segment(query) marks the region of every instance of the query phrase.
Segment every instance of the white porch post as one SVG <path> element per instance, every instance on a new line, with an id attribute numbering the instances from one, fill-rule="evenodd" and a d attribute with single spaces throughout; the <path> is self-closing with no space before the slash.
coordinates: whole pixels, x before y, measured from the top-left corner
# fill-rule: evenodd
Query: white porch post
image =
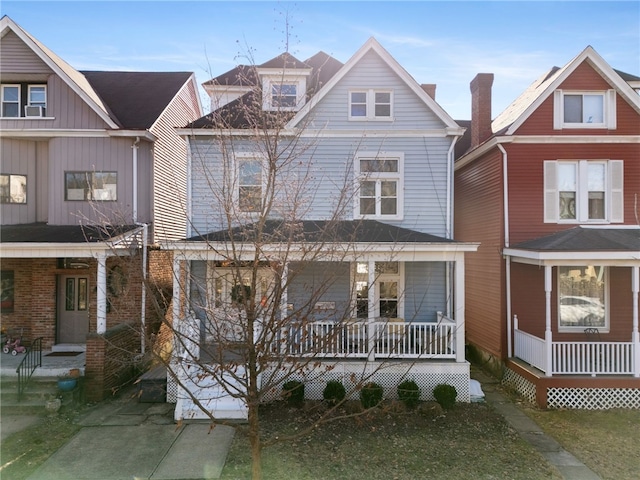
<path id="1" fill-rule="evenodd" d="M 552 267 L 547 265 L 545 268 L 545 300 L 546 304 L 545 315 L 546 322 L 545 331 L 545 376 L 552 376 L 552 342 L 551 319 L 551 304 L 552 282 Z"/>
<path id="2" fill-rule="evenodd" d="M 633 373 L 634 377 L 640 377 L 640 344 L 639 323 L 638 300 L 639 296 L 640 274 L 639 275 L 640 267 L 638 266 L 632 266 L 632 297 L 633 303 L 632 312 L 632 331 L 633 353 Z"/>
<path id="3" fill-rule="evenodd" d="M 290 337 L 293 333 L 288 321 L 286 325 L 283 320 L 288 316 L 288 292 L 285 286 L 287 285 L 288 277 L 288 263 L 285 263 L 282 268 L 282 271 L 280 283 L 281 292 L 280 317 L 280 335 L 282 335 L 281 340 L 287 340 L 285 341 L 280 341 L 276 342 L 277 347 L 281 353 L 287 353 L 292 347 L 290 345 L 293 343 Z"/>
<path id="4" fill-rule="evenodd" d="M 372 362 L 375 358 L 375 344 L 376 332 L 374 331 L 375 313 L 375 282 L 376 278 L 375 265 L 375 261 L 370 260 L 368 263 L 368 313 L 367 324 L 368 354 L 368 360 Z"/>
<path id="5" fill-rule="evenodd" d="M 173 300 L 172 309 L 172 326 L 174 330 L 178 329 L 180 321 L 181 299 L 181 291 L 180 284 L 181 270 L 180 272 L 181 258 L 174 253 L 173 264 L 172 268 L 173 272 L 173 291 L 172 296 Z"/>
<path id="6" fill-rule="evenodd" d="M 465 274 L 464 255 L 462 258 L 454 262 L 454 269 L 455 273 L 454 284 L 455 326 L 456 330 L 455 334 L 456 352 L 456 362 L 460 363 L 465 361 Z"/>
<path id="7" fill-rule="evenodd" d="M 106 282 L 106 256 L 104 253 L 97 256 L 97 328 L 96 330 L 98 334 L 102 334 L 106 332 L 106 315 L 107 305 Z"/>

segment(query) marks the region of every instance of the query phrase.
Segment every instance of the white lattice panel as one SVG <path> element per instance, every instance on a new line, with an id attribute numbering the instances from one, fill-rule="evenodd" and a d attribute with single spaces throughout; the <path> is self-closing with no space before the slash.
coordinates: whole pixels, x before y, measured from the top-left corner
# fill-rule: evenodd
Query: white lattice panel
<path id="1" fill-rule="evenodd" d="M 305 398 L 319 400 L 323 399 L 323 391 L 328 380 L 337 380 L 342 382 L 351 398 L 355 399 L 359 398 L 359 393 L 355 386 L 365 377 L 365 382 L 372 381 L 381 385 L 385 392 L 385 398 L 392 399 L 397 399 L 397 385 L 407 379 L 415 381 L 421 389 L 421 399 L 426 401 L 435 399 L 432 392 L 437 385 L 444 383 L 454 386 L 457 392 L 457 401 L 464 402 L 470 402 L 469 383 L 469 365 L 465 363 L 448 363 L 400 364 L 379 365 L 356 362 L 336 362 L 329 371 L 320 372 L 311 369 L 295 378 L 305 384 Z M 265 397 L 265 401 L 271 401 L 280 398 L 281 389 L 275 388 Z M 291 379 L 284 372 L 280 378 L 280 383 Z M 278 372 L 273 372 L 274 380 L 278 381 Z"/>
<path id="2" fill-rule="evenodd" d="M 594 410 L 602 410 L 618 408 L 625 408 L 636 409 L 640 408 L 640 389 L 624 388 L 549 388 L 547 394 L 547 404 L 548 408 L 564 408 Z"/>
<path id="3" fill-rule="evenodd" d="M 523 397 L 532 404 L 536 404 L 536 385 L 515 372 L 507 368 L 504 373 L 504 376 L 502 381 L 503 385 L 509 386 L 514 389 Z"/>

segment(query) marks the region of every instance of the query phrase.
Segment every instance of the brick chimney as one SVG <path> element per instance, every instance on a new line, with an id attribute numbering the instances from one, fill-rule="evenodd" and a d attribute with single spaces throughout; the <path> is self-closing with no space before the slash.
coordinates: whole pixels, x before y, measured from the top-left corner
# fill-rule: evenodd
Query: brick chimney
<path id="1" fill-rule="evenodd" d="M 491 91 L 494 75 L 490 73 L 480 73 L 471 81 L 470 86 L 472 101 L 471 128 L 471 148 L 478 146 L 492 135 L 491 126 Z"/>
<path id="2" fill-rule="evenodd" d="M 436 84 L 421 84 L 421 88 L 433 99 L 435 100 L 436 86 Z"/>

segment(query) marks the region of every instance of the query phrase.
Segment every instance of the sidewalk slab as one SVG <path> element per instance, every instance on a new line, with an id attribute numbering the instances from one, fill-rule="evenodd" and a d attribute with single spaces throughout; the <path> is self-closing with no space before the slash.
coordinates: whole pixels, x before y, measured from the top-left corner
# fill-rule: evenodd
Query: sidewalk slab
<path id="1" fill-rule="evenodd" d="M 181 434 L 177 439 L 168 453 L 151 477 L 151 480 L 202 479 L 215 479 L 220 478 L 231 442 L 235 433 L 235 429 L 229 426 L 199 423 L 185 425 Z"/>
<path id="2" fill-rule="evenodd" d="M 175 426 L 141 425 L 139 426 L 106 426 L 82 428 L 71 440 L 49 458 L 28 480 L 121 480 L 130 480 L 134 478 L 149 479 L 182 431 Z"/>

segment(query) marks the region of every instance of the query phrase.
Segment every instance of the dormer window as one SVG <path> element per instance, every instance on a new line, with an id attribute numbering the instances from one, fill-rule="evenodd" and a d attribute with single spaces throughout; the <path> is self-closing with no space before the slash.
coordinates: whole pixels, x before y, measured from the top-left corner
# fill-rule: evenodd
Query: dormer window
<path id="1" fill-rule="evenodd" d="M 306 80 L 310 70 L 296 70 L 258 69 L 258 72 L 262 79 L 263 103 L 263 109 L 267 111 L 297 111 L 305 105 L 306 87 Z"/>
<path id="2" fill-rule="evenodd" d="M 587 128 L 602 128 L 615 129 L 616 120 L 615 115 L 615 90 L 587 92 L 567 91 L 557 90 L 555 94 L 554 117 L 554 129 Z"/>
<path id="3" fill-rule="evenodd" d="M 293 83 L 289 84 L 271 84 L 271 106 L 276 107 L 283 107 L 288 108 L 295 107 L 297 103 L 297 84 Z"/>

